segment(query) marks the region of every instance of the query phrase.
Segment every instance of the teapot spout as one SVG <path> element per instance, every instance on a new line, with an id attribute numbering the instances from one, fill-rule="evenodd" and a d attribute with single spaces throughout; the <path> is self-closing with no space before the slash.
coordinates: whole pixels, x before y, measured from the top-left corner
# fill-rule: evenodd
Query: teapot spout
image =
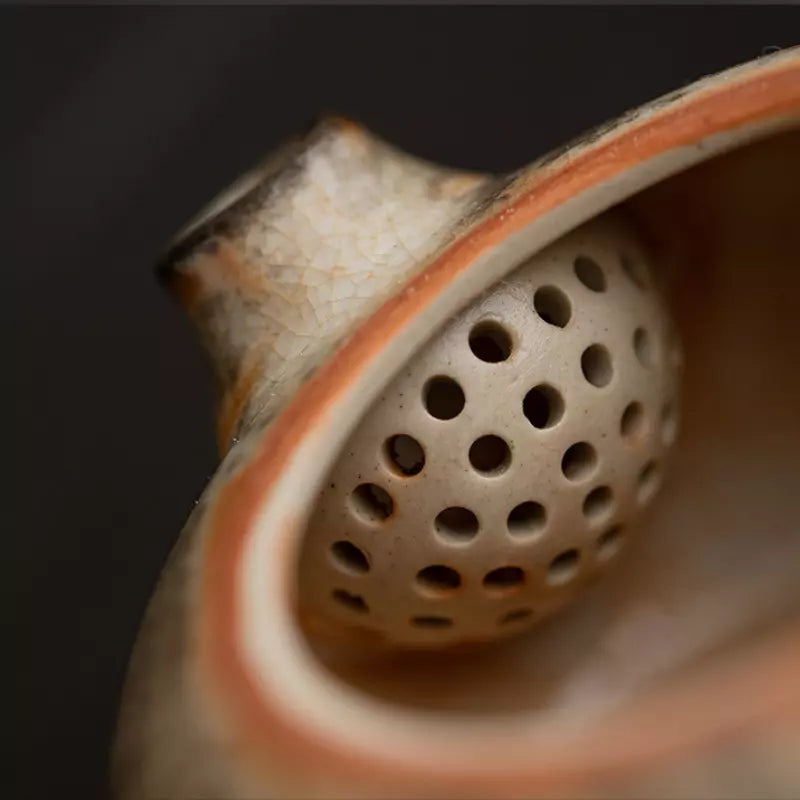
<path id="1" fill-rule="evenodd" d="M 178 235 L 159 267 L 162 278 L 195 323 L 211 358 L 218 385 L 218 442 L 221 453 L 254 425 L 267 423 L 284 397 L 290 395 L 355 323 L 373 311 L 460 229 L 459 222 L 474 210 L 476 201 L 496 188 L 498 182 L 491 176 L 442 168 L 404 154 L 348 120 L 333 117 L 318 124 L 309 134 L 289 143 L 223 193 Z"/>

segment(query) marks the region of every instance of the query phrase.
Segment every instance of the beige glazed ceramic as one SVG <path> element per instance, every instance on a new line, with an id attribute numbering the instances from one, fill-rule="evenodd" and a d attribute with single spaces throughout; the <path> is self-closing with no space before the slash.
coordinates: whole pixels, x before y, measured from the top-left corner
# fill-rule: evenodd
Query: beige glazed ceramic
<path id="1" fill-rule="evenodd" d="M 198 326 L 218 377 L 220 466 L 188 520 L 148 609 L 130 665 L 111 765 L 120 798 L 795 797 L 800 791 L 800 239 L 800 52 L 792 49 L 728 71 L 662 98 L 505 178 L 442 169 L 399 152 L 348 121 L 330 120 L 278 152 L 219 199 L 181 234 L 163 263 L 162 276 Z"/>

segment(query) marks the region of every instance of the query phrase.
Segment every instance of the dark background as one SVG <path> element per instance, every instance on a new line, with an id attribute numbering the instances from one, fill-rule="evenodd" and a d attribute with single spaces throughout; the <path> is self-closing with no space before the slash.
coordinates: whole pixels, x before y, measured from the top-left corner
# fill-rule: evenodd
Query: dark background
<path id="1" fill-rule="evenodd" d="M 519 7 L 444 7 L 34 8 L 0 9 L 0 50 L 3 60 L 3 176 L 12 175 L 11 210 L 4 213 L 3 280 L 8 279 L 2 335 L 12 367 L 4 395 L 11 398 L 10 507 L 4 534 L 11 542 L 4 610 L 19 633 L 13 650 L 19 661 L 12 702 L 18 711 L 10 730 L 17 753 L 18 787 L 2 796 L 91 798 L 105 795 L 107 752 L 129 651 L 153 584 L 190 508 L 215 466 L 211 392 L 203 356 L 180 310 L 157 285 L 151 265 L 172 233 L 218 191 L 271 148 L 327 110 L 350 115 L 407 151 L 457 167 L 498 171 L 514 168 L 600 122 L 698 77 L 800 39 L 800 7 L 551 8 Z"/>

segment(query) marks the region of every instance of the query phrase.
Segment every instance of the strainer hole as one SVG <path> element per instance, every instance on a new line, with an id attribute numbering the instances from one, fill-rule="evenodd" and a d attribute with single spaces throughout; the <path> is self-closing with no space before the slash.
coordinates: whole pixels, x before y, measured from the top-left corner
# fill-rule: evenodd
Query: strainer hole
<path id="1" fill-rule="evenodd" d="M 615 525 L 603 533 L 597 540 L 597 555 L 599 560 L 606 561 L 614 557 L 620 550 L 622 543 L 622 525 Z"/>
<path id="2" fill-rule="evenodd" d="M 507 519 L 508 530 L 514 537 L 523 537 L 536 535 L 544 528 L 546 521 L 546 508 L 541 504 L 534 501 L 526 501 L 513 508 Z"/>
<path id="3" fill-rule="evenodd" d="M 531 389 L 526 395 L 523 401 L 523 413 L 530 423 L 539 430 L 552 427 L 560 421 L 564 412 L 564 402 L 560 393 L 550 385 L 542 384 Z"/>
<path id="4" fill-rule="evenodd" d="M 653 364 L 653 350 L 649 334 L 646 329 L 637 326 L 633 336 L 633 347 L 637 358 L 641 365 L 649 369 Z"/>
<path id="5" fill-rule="evenodd" d="M 554 585 L 564 584 L 574 578 L 578 571 L 580 563 L 580 552 L 575 547 L 558 554 L 549 564 L 547 574 L 547 582 Z"/>
<path id="6" fill-rule="evenodd" d="M 411 476 L 418 474 L 423 468 L 425 464 L 425 454 L 423 448 L 417 440 L 406 434 L 398 434 L 389 438 L 385 443 L 385 453 L 390 464 L 395 471 L 402 475 Z"/>
<path id="7" fill-rule="evenodd" d="M 494 435 L 485 435 L 474 441 L 469 450 L 469 460 L 475 470 L 485 475 L 496 475 L 502 473 L 508 466 L 510 462 L 510 450 L 507 444 L 501 437 Z"/>
<path id="8" fill-rule="evenodd" d="M 369 562 L 365 553 L 350 541 L 341 540 L 335 542 L 331 547 L 331 553 L 337 565 L 348 571 L 356 573 L 365 573 L 369 571 Z"/>
<path id="9" fill-rule="evenodd" d="M 342 606 L 359 613 L 367 613 L 369 609 L 367 604 L 362 596 L 351 593 L 343 589 L 334 589 L 331 594 L 333 599 Z"/>
<path id="10" fill-rule="evenodd" d="M 583 480 L 589 477 L 595 469 L 597 464 L 597 454 L 595 448 L 590 444 L 586 442 L 579 442 L 570 446 L 565 452 L 562 458 L 561 466 L 562 472 L 567 479 L 573 481 L 578 481 Z"/>
<path id="11" fill-rule="evenodd" d="M 586 256 L 581 255 L 576 258 L 574 264 L 574 271 L 581 283 L 593 292 L 602 292 L 606 290 L 606 280 L 602 269 L 594 260 Z"/>
<path id="12" fill-rule="evenodd" d="M 627 439 L 632 440 L 640 436 L 644 428 L 644 412 L 642 404 L 637 401 L 633 401 L 626 406 L 620 420 L 620 431 L 623 437 Z"/>
<path id="13" fill-rule="evenodd" d="M 424 404 L 427 411 L 434 417 L 441 420 L 447 420 L 455 418 L 463 410 L 465 403 L 465 397 L 461 386 L 453 379 L 443 376 L 438 376 L 429 380 L 425 386 L 423 394 Z"/>
<path id="14" fill-rule="evenodd" d="M 602 344 L 594 344 L 585 349 L 581 357 L 581 367 L 584 376 L 589 383 L 597 387 L 604 387 L 612 380 L 613 372 L 611 357 L 608 350 Z"/>
<path id="15" fill-rule="evenodd" d="M 453 621 L 451 618 L 442 616 L 426 615 L 415 616 L 410 619 L 410 624 L 415 627 L 429 629 L 440 629 L 452 627 Z"/>
<path id="16" fill-rule="evenodd" d="M 459 588 L 462 582 L 460 574 L 454 569 L 445 565 L 432 565 L 422 569 L 417 573 L 416 578 L 417 582 L 425 589 L 433 590 L 440 593 L 453 591 Z"/>
<path id="17" fill-rule="evenodd" d="M 377 484 L 365 483 L 356 487 L 351 496 L 353 508 L 357 514 L 367 522 L 381 522 L 390 517 L 394 510 L 394 502 L 391 496 Z"/>
<path id="18" fill-rule="evenodd" d="M 626 254 L 620 255 L 620 264 L 625 275 L 634 285 L 643 290 L 647 287 L 646 269 L 639 261 Z"/>
<path id="19" fill-rule="evenodd" d="M 588 493 L 584 500 L 582 508 L 584 516 L 591 521 L 602 519 L 610 513 L 613 502 L 613 495 L 611 489 L 607 486 L 599 486 Z"/>
<path id="20" fill-rule="evenodd" d="M 448 507 L 437 515 L 434 522 L 437 533 L 444 538 L 459 541 L 467 541 L 471 539 L 477 534 L 479 525 L 476 515 L 468 509 L 463 507 Z"/>
<path id="21" fill-rule="evenodd" d="M 476 325 L 469 334 L 469 345 L 473 354 L 482 361 L 490 363 L 495 363 L 507 360 L 511 354 L 512 346 L 511 337 L 504 327 L 495 321 L 485 321 Z"/>
<path id="22" fill-rule="evenodd" d="M 565 327 L 571 317 L 571 305 L 566 293 L 554 286 L 545 286 L 537 289 L 534 295 L 534 308 L 540 318 L 549 324 L 561 328 Z"/>
<path id="23" fill-rule="evenodd" d="M 533 613 L 533 609 L 526 607 L 511 610 L 505 613 L 498 618 L 498 624 L 501 625 L 511 624 L 525 620 L 531 617 Z"/>
<path id="24" fill-rule="evenodd" d="M 661 416 L 661 433 L 662 439 L 665 445 L 671 445 L 675 440 L 677 432 L 677 418 L 674 406 L 670 401 L 663 405 Z"/>
<path id="25" fill-rule="evenodd" d="M 642 469 L 639 474 L 637 481 L 637 496 L 640 503 L 645 503 L 651 499 L 657 490 L 660 483 L 661 474 L 657 464 L 654 460 L 650 460 Z"/>
<path id="26" fill-rule="evenodd" d="M 525 573 L 523 569 L 517 566 L 501 566 L 490 571 L 483 577 L 483 586 L 490 590 L 506 590 L 516 588 L 522 586 L 525 581 Z"/>

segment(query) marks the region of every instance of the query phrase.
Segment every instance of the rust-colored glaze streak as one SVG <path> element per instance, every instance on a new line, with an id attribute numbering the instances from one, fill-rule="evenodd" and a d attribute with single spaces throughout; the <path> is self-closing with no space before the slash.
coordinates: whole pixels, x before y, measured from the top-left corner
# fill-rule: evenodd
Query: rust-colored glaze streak
<path id="1" fill-rule="evenodd" d="M 481 254 L 527 224 L 585 190 L 663 152 L 746 123 L 800 110 L 800 65 L 790 62 L 688 95 L 579 152 L 568 164 L 558 161 L 533 176 L 514 201 L 460 239 L 361 326 L 298 393 L 267 432 L 250 464 L 223 489 L 212 512 L 203 575 L 201 613 L 199 618 L 202 664 L 215 696 L 219 697 L 235 726 L 243 759 L 255 766 L 249 757 L 260 751 L 263 770 L 277 762 L 301 772 L 313 762 L 315 772 L 362 785 L 378 780 L 384 787 L 390 779 L 399 787 L 425 781 L 431 793 L 438 789 L 458 793 L 458 776 L 405 771 L 396 763 L 367 761 L 300 728 L 285 717 L 278 702 L 255 686 L 241 657 L 237 640 L 236 574 L 243 547 L 259 509 L 265 504 L 295 448 L 317 427 L 345 390 L 389 341 Z M 471 772 L 462 791 L 515 792 L 556 785 L 563 789 L 582 772 L 612 774 L 624 761 L 620 748 L 631 747 L 641 760 L 656 757 L 640 742 L 638 748 L 629 734 L 586 755 L 585 763 L 548 767 L 547 771 L 537 764 L 482 787 Z M 674 735 L 662 751 L 685 748 L 686 741 Z M 789 680 L 775 664 L 772 677 Z M 790 652 L 796 663 L 799 658 L 796 645 Z M 282 524 L 295 527 L 298 521 L 287 519 Z"/>
<path id="2" fill-rule="evenodd" d="M 194 307 L 202 295 L 204 287 L 202 281 L 198 275 L 192 272 L 181 271 L 177 271 L 166 277 L 166 284 L 169 290 L 187 312 L 191 312 Z"/>
<path id="3" fill-rule="evenodd" d="M 217 445 L 219 454 L 223 457 L 229 448 L 234 437 L 234 433 L 250 395 L 256 385 L 259 374 L 261 363 L 256 356 L 257 350 L 251 350 L 244 357 L 240 366 L 239 375 L 233 384 L 227 388 L 223 397 L 218 411 L 217 432 Z"/>
<path id="4" fill-rule="evenodd" d="M 244 296 L 258 296 L 267 289 L 255 274 L 245 266 L 241 258 L 231 247 L 223 242 L 217 242 L 213 253 L 200 253 L 195 255 L 192 261 L 170 274 L 167 285 L 187 313 L 191 314 L 200 299 L 216 291 L 238 291 Z"/>

